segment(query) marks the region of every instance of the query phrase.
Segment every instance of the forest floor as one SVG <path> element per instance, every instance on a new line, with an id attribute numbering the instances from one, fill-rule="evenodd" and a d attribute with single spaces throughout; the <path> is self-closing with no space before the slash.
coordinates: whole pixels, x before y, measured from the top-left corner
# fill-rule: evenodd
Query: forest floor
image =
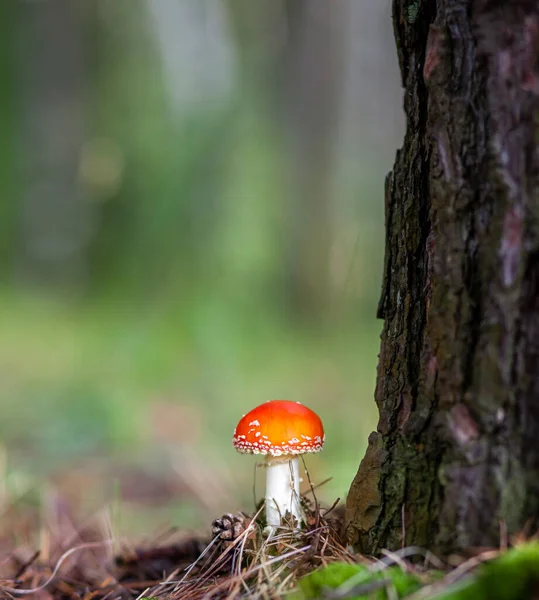
<path id="1" fill-rule="evenodd" d="M 520 600 L 539 597 L 539 544 L 521 536 L 505 541 L 500 548 L 472 550 L 465 556 L 450 556 L 443 560 L 418 547 L 407 547 L 395 552 L 384 551 L 378 558 L 364 557 L 346 546 L 344 540 L 344 507 L 340 504 L 325 508 L 319 505 L 313 490 L 302 498 L 306 521 L 301 531 L 285 525 L 269 538 L 264 532 L 263 504 L 254 514 L 225 514 L 208 525 L 208 535 L 194 535 L 171 529 L 158 532 L 138 546 L 115 540 L 112 521 L 104 514 L 90 522 L 74 524 L 68 505 L 59 501 L 45 523 L 39 509 L 22 511 L 15 505 L 6 509 L 0 520 L 0 598 L 32 597 L 41 600 L 103 600 L 260 598 L 265 599 L 290 598 L 294 600 L 321 599 L 408 599 L 481 600 L 485 599 Z"/>
<path id="2" fill-rule="evenodd" d="M 115 542 L 110 518 L 94 519 L 91 524 L 74 525 L 68 506 L 59 502 L 53 522 L 44 523 L 37 512 L 20 512 L 14 507 L 4 513 L 2 535 L 0 539 L 0 591 L 8 597 L 29 596 L 42 599 L 76 599 L 92 600 L 148 598 L 200 598 L 257 597 L 272 598 L 283 597 L 295 589 L 298 578 L 336 560 L 352 563 L 357 561 L 344 547 L 341 540 L 344 510 L 342 506 L 322 510 L 317 502 L 303 499 L 307 522 L 302 530 L 285 527 L 269 538 L 263 532 L 263 505 L 253 516 L 242 513 L 223 515 L 208 526 L 208 535 L 190 535 L 171 529 L 157 533 L 138 547 Z"/>

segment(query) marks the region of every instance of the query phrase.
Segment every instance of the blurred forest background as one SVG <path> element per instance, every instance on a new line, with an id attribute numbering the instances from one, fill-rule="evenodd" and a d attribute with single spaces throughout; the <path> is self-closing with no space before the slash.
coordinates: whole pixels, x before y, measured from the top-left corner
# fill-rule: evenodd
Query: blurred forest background
<path id="1" fill-rule="evenodd" d="M 373 397 L 381 324 L 375 317 L 383 263 L 384 179 L 402 139 L 404 122 L 389 0 L 2 0 L 0 4 L 0 406 L 0 512 L 7 501 L 32 502 L 65 498 L 85 511 L 119 500 L 121 528 L 134 533 L 166 521 L 196 528 L 226 510 L 252 509 L 255 458 L 237 454 L 231 444 L 232 432 L 241 415 L 266 399 L 285 398 L 303 402 L 320 414 L 328 431 L 325 452 L 306 459 L 314 484 L 332 478 L 318 494 L 326 502 L 345 496 L 377 419 Z M 258 497 L 263 492 L 263 472 L 256 475 Z"/>

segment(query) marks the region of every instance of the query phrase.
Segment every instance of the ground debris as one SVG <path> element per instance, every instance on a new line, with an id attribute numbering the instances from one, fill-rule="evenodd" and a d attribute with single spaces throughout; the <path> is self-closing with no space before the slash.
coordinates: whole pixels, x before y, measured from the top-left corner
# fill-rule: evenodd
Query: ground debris
<path id="1" fill-rule="evenodd" d="M 4 526 L 0 536 L 0 599 L 30 598 L 40 600 L 124 600 L 161 599 L 165 600 L 276 599 L 287 597 L 292 591 L 294 600 L 318 598 L 326 600 L 349 600 L 354 597 L 405 598 L 412 600 L 467 598 L 504 598 L 515 600 L 534 597 L 539 585 L 539 543 L 528 535 L 504 536 L 501 548 L 475 548 L 460 556 L 449 556 L 443 560 L 422 547 L 410 546 L 394 551 L 383 550 L 377 558 L 365 557 L 346 547 L 343 540 L 344 510 L 337 502 L 329 508 L 321 507 L 318 502 L 305 497 L 301 500 L 307 523 L 300 529 L 289 526 L 280 527 L 268 537 L 263 516 L 263 504 L 254 514 L 228 513 L 213 521 L 209 527 L 212 536 L 188 535 L 176 530 L 169 530 L 140 545 L 118 547 L 103 525 L 41 529 L 32 537 L 27 526 L 34 521 L 10 513 L 10 528 Z M 468 595 L 458 596 L 466 588 Z M 497 595 L 504 588 L 504 596 Z"/>
<path id="2" fill-rule="evenodd" d="M 232 541 L 238 538 L 246 529 L 250 521 L 249 517 L 245 513 L 239 512 L 235 514 L 227 513 L 220 518 L 214 520 L 212 524 L 212 534 L 226 541 Z"/>
<path id="3" fill-rule="evenodd" d="M 300 575 L 336 560 L 354 560 L 344 547 L 340 536 L 342 529 L 342 508 L 321 509 L 318 503 L 303 499 L 307 525 L 300 530 L 285 526 L 268 538 L 264 531 L 263 511 L 262 506 L 253 516 L 244 513 L 226 514 L 214 520 L 209 528 L 212 537 L 186 535 L 176 531 L 139 546 L 117 548 L 116 543 L 102 526 L 80 528 L 70 527 L 67 539 L 61 537 L 60 531 L 44 536 L 42 530 L 37 537 L 27 530 L 24 543 L 13 544 L 4 557 L 0 556 L 0 598 L 32 597 L 41 600 L 133 600 L 146 597 L 176 599 L 187 598 L 191 599 L 248 598 L 255 592 L 269 598 L 279 598 L 291 589 Z M 8 548 L 8 540 L 0 540 L 3 552 Z"/>

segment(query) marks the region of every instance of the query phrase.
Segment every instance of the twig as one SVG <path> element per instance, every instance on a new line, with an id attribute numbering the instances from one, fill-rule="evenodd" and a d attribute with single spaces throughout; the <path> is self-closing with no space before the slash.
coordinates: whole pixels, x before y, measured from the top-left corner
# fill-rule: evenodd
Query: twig
<path id="1" fill-rule="evenodd" d="M 31 558 L 24 563 L 23 563 L 17 571 L 14 576 L 14 579 L 19 579 L 33 562 L 40 556 L 40 551 L 38 550 L 30 557 Z"/>
<path id="2" fill-rule="evenodd" d="M 324 513 L 323 517 L 325 518 L 330 512 L 334 510 L 342 498 L 338 497 L 331 506 L 331 507 L 327 509 Z"/>
<path id="3" fill-rule="evenodd" d="M 241 569 L 243 557 L 243 554 L 248 537 L 248 535 L 245 535 L 242 540 L 240 547 L 239 555 L 239 559 L 237 563 L 237 567 L 238 575 L 241 573 Z M 251 523 L 246 530 L 246 531 L 250 530 L 251 526 Z"/>
<path id="4" fill-rule="evenodd" d="M 179 586 L 188 576 L 199 562 L 209 551 L 213 546 L 216 541 L 221 537 L 218 533 L 211 541 L 206 547 L 196 560 L 188 567 L 185 573 L 178 583 Z"/>
<path id="5" fill-rule="evenodd" d="M 321 482 L 315 485 L 314 486 L 311 482 L 311 489 L 307 490 L 304 495 L 310 494 L 314 492 L 313 491 L 318 489 L 329 482 L 334 478 L 332 477 L 328 477 Z"/>
<path id="6" fill-rule="evenodd" d="M 0 590 L 17 595 L 29 595 L 41 591 L 50 584 L 55 577 L 64 561 L 71 555 L 80 550 L 105 546 L 113 544 L 113 540 L 108 539 L 100 542 L 88 542 L 72 548 L 68 550 L 59 558 L 53 571 L 49 578 L 41 585 L 35 588 L 21 590 L 4 586 L 0 586 Z"/>
<path id="7" fill-rule="evenodd" d="M 383 555 L 395 563 L 399 565 L 404 572 L 408 572 L 409 568 L 408 564 L 404 561 L 402 557 L 397 554 L 393 552 L 391 552 L 383 548 L 382 553 Z"/>
<path id="8" fill-rule="evenodd" d="M 410 546 L 391 553 L 391 556 L 387 556 L 379 561 L 379 563 L 370 568 L 374 571 L 381 570 L 399 561 L 397 559 L 405 558 L 411 556 L 418 555 L 422 556 L 435 567 L 441 569 L 445 569 L 445 564 L 431 552 L 419 546 Z"/>
<path id="9" fill-rule="evenodd" d="M 301 457 L 304 468 L 315 504 L 315 527 L 319 526 L 320 517 L 320 513 L 318 500 L 315 493 L 315 489 L 313 485 L 312 481 L 305 462 L 304 455 L 301 455 Z"/>
<path id="10" fill-rule="evenodd" d="M 409 600 L 422 600 L 427 598 L 439 589 L 444 588 L 458 581 L 462 576 L 481 564 L 497 557 L 501 554 L 499 550 L 491 550 L 483 553 L 464 562 L 449 573 L 441 580 L 429 586 L 422 587 L 416 594 L 410 596 Z"/>
<path id="11" fill-rule="evenodd" d="M 308 551 L 312 547 L 309 545 L 305 546 L 305 547 L 293 550 L 281 556 L 274 557 L 268 561 L 263 565 L 259 565 L 249 570 L 246 574 L 251 574 L 256 572 L 264 566 L 266 567 L 291 557 L 300 553 Z"/>

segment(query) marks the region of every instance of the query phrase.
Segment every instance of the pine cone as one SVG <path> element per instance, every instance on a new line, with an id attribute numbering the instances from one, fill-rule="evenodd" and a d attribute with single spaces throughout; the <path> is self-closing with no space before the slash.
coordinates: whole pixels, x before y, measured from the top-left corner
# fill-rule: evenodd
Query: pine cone
<path id="1" fill-rule="evenodd" d="M 239 512 L 234 515 L 229 513 L 224 514 L 221 518 L 217 519 L 212 522 L 212 536 L 219 536 L 221 540 L 230 541 L 237 539 L 246 529 L 247 525 L 247 517 L 243 513 Z"/>

